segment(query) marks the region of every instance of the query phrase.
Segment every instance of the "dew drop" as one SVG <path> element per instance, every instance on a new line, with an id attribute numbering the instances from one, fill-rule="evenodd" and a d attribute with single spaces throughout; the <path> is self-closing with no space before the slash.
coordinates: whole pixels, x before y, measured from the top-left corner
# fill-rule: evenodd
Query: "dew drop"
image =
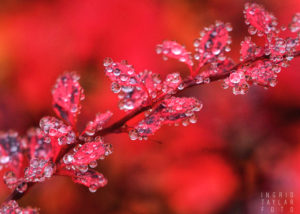
<path id="1" fill-rule="evenodd" d="M 18 185 L 16 189 L 19 193 L 23 193 L 27 190 L 28 186 L 27 183 L 23 182 L 22 183 Z"/>
<path id="2" fill-rule="evenodd" d="M 249 26 L 248 31 L 250 35 L 255 35 L 257 33 L 257 29 L 254 27 L 253 26 Z"/>
<path id="3" fill-rule="evenodd" d="M 182 52 L 180 48 L 178 47 L 173 47 L 171 50 L 174 55 L 180 55 Z"/>
<path id="4" fill-rule="evenodd" d="M 129 136 L 131 140 L 137 140 L 139 136 L 137 131 L 134 129 L 129 131 Z"/>
<path id="5" fill-rule="evenodd" d="M 108 57 L 104 59 L 103 65 L 106 67 L 110 65 L 111 65 L 112 61 L 113 62 L 111 58 Z"/>

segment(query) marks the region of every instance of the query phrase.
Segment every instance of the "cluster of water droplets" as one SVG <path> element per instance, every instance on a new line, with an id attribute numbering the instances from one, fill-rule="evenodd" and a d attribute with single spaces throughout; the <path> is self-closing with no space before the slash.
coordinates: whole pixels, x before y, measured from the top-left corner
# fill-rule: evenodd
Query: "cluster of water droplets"
<path id="1" fill-rule="evenodd" d="M 13 200 L 9 200 L 9 201 L 3 203 L 1 207 L 0 208 L 0 213 L 3 214 L 39 214 L 38 209 L 29 207 L 25 208 L 20 207 L 17 202 L 18 201 Z"/>
<path id="2" fill-rule="evenodd" d="M 90 192 L 94 193 L 95 191 L 96 193 L 97 189 L 102 187 L 106 185 L 107 183 L 107 179 L 100 173 L 96 171 L 92 170 L 89 170 L 85 172 L 78 171 L 74 171 L 74 175 L 72 178 L 74 182 L 82 184 L 88 187 Z"/>
<path id="3" fill-rule="evenodd" d="M 229 77 L 224 80 L 223 88 L 233 87 L 233 94 L 245 94 L 251 84 L 255 84 L 263 86 L 267 88 L 270 87 L 274 87 L 277 83 L 277 74 L 284 68 L 288 66 L 290 61 L 294 58 L 294 54 L 299 43 L 299 35 L 295 38 L 290 37 L 284 38 L 280 37 L 279 33 L 286 30 L 286 27 L 278 28 L 278 24 L 275 17 L 261 6 L 254 3 L 245 3 L 244 15 L 246 20 L 246 24 L 249 25 L 249 32 L 252 36 L 257 33 L 258 36 L 265 36 L 266 42 L 265 47 L 259 47 L 253 42 L 252 42 L 250 37 L 246 37 L 244 41 L 241 42 L 241 61 L 248 61 L 249 63 L 241 65 L 237 70 L 231 73 Z M 297 28 L 300 16 L 296 14 L 294 17 L 290 26 L 291 32 L 296 32 L 300 29 Z"/>
<path id="4" fill-rule="evenodd" d="M 249 88 L 249 84 L 247 83 L 245 75 L 243 71 L 243 70 L 240 69 L 236 71 L 231 73 L 229 77 L 225 79 L 223 85 L 224 89 L 228 88 L 229 86 L 232 87 L 233 93 L 233 94 L 238 95 L 245 95 Z"/>
<path id="5" fill-rule="evenodd" d="M 163 100 L 160 104 L 147 115 L 144 120 L 143 120 L 129 132 L 129 136 L 131 140 L 135 140 L 139 139 L 140 140 L 147 139 L 148 136 L 151 135 L 160 128 L 163 124 L 172 124 L 179 125 L 180 123 L 186 127 L 189 123 L 196 123 L 197 119 L 195 113 L 202 109 L 202 103 L 194 98 L 185 98 L 171 97 L 171 98 Z"/>
<path id="6" fill-rule="evenodd" d="M 296 13 L 293 17 L 291 22 L 289 26 L 289 27 L 291 31 L 291 32 L 298 33 L 300 32 L 300 13 Z"/>
<path id="7" fill-rule="evenodd" d="M 296 50 L 296 48 L 299 44 L 299 38 L 293 38 L 289 37 L 285 39 L 278 37 L 274 37 L 273 39 L 269 41 L 265 48 L 265 55 L 269 56 L 270 60 L 275 63 L 279 63 L 282 67 L 287 67 L 289 61 L 293 60 L 293 55 Z"/>
<path id="8" fill-rule="evenodd" d="M 83 172 L 87 171 L 88 167 L 95 168 L 97 165 L 97 160 L 101 159 L 101 160 L 112 153 L 112 149 L 111 144 L 104 144 L 104 143 L 101 137 L 96 137 L 95 139 L 91 138 L 90 141 L 83 144 L 77 144 L 71 151 L 64 155 L 63 159 L 62 160 L 64 164 L 65 164 L 67 169 L 79 170 L 79 171 Z"/>
<path id="9" fill-rule="evenodd" d="M 32 158 L 39 158 L 48 159 L 52 158 L 52 151 L 51 138 L 47 136 L 45 136 L 42 130 L 38 128 L 32 128 L 27 131 L 28 149 L 29 157 Z"/>
<path id="10" fill-rule="evenodd" d="M 126 111 L 135 109 L 136 108 L 148 104 L 164 95 L 174 93 L 177 89 L 181 82 L 181 78 L 179 73 L 174 73 L 167 75 L 165 81 L 162 81 L 159 75 L 148 70 L 144 70 L 143 72 L 136 73 L 131 65 L 128 65 L 127 62 L 117 63 L 113 62 L 109 57 L 104 60 L 105 71 L 107 75 L 112 81 L 112 91 L 118 94 L 118 98 L 120 99 L 119 108 Z"/>
<path id="11" fill-rule="evenodd" d="M 165 80 L 162 85 L 162 92 L 165 94 L 171 94 L 175 93 L 178 87 L 181 83 L 182 81 L 181 77 L 179 73 L 170 73 L 172 74 L 168 74 Z"/>
<path id="12" fill-rule="evenodd" d="M 145 69 L 144 71 L 139 73 L 140 78 L 144 84 L 146 90 L 147 90 L 150 97 L 153 100 L 159 96 L 161 92 L 162 88 L 162 81 L 160 75 L 149 70 Z"/>
<path id="13" fill-rule="evenodd" d="M 190 66 L 192 66 L 194 65 L 191 52 L 188 52 L 184 46 L 174 41 L 165 41 L 161 44 L 157 45 L 156 49 L 156 53 L 158 54 L 162 54 L 163 55 L 163 59 L 166 60 L 169 58 L 172 58 L 177 59 L 181 62 L 183 62 Z"/>
<path id="14" fill-rule="evenodd" d="M 22 182 L 13 171 L 6 171 L 3 175 L 3 180 L 6 186 L 10 189 L 14 189 Z"/>
<path id="15" fill-rule="evenodd" d="M 55 172 L 56 168 L 56 166 L 51 160 L 47 160 L 43 159 L 33 158 L 32 160 L 31 158 L 29 165 L 25 170 L 24 177 L 24 181 L 29 182 L 42 182 L 52 177 Z"/>
<path id="16" fill-rule="evenodd" d="M 240 61 L 243 61 L 251 59 L 262 56 L 264 53 L 264 49 L 260 47 L 258 47 L 255 43 L 251 41 L 251 37 L 245 37 L 245 39 L 241 42 L 241 46 L 240 53 L 241 54 Z"/>
<path id="17" fill-rule="evenodd" d="M 208 27 L 204 28 L 204 30 L 200 32 L 200 37 L 195 40 L 194 42 L 195 52 L 194 56 L 195 60 L 199 61 L 199 67 L 203 66 L 206 62 L 223 61 L 225 58 L 225 52 L 229 52 L 231 49 L 230 50 L 230 45 L 232 41 L 230 36 L 228 32 L 232 31 L 232 26 L 228 23 L 224 24 L 223 22 L 217 21 L 216 21 L 215 25 L 212 25 Z"/>
<path id="18" fill-rule="evenodd" d="M 83 89 L 80 85 L 79 82 L 80 77 L 76 74 L 72 72 L 70 73 L 66 73 L 60 76 L 57 80 L 52 90 L 53 100 L 53 107 L 55 112 L 62 118 L 69 123 L 73 125 L 75 124 L 77 116 L 80 112 L 81 108 L 80 102 L 85 99 L 85 97 Z"/>
<path id="19" fill-rule="evenodd" d="M 253 66 L 249 68 L 245 71 L 248 77 L 254 84 L 258 84 L 266 87 L 270 86 L 271 87 L 275 87 L 277 83 L 277 74 L 281 71 L 281 67 L 277 65 L 274 65 L 274 63 L 270 61 L 257 61 Z"/>
<path id="20" fill-rule="evenodd" d="M 222 61 L 218 61 L 211 63 L 209 69 L 203 71 L 199 74 L 194 77 L 193 79 L 195 84 L 208 84 L 211 82 L 211 78 L 212 78 L 216 75 L 217 75 L 230 71 L 233 66 L 235 65 L 233 60 L 231 58 L 227 57 L 226 58 L 226 59 Z"/>
<path id="21" fill-rule="evenodd" d="M 278 33 L 277 25 L 278 25 L 276 18 L 272 14 L 268 12 L 261 6 L 255 3 L 246 3 L 244 9 L 243 14 L 244 12 L 245 22 L 248 26 L 249 25 L 248 31 L 250 35 L 254 35 L 256 34 L 259 36 L 267 35 L 269 34 Z"/>
<path id="22" fill-rule="evenodd" d="M 119 108 L 126 111 L 132 110 L 136 107 L 141 105 L 143 103 L 148 100 L 148 96 L 147 89 L 141 80 L 140 75 L 136 73 L 132 65 L 130 65 L 125 61 L 120 62 L 122 63 L 117 63 L 113 62 L 111 58 L 107 58 L 104 60 L 105 72 L 108 77 L 109 77 L 112 82 L 111 88 L 114 93 L 117 93 L 120 100 L 119 104 Z"/>
<path id="23" fill-rule="evenodd" d="M 28 186 L 26 182 L 24 182 L 24 179 L 20 177 L 16 177 L 18 176 L 12 171 L 6 171 L 3 176 L 3 180 L 6 186 L 10 189 L 18 191 L 19 193 L 23 193 L 27 190 Z"/>
<path id="24" fill-rule="evenodd" d="M 48 117 L 43 117 L 40 121 L 40 127 L 43 132 L 53 140 L 57 140 L 57 144 L 59 145 L 63 145 L 70 144 L 74 143 L 76 139 L 76 135 L 71 126 L 66 125 L 60 120 L 54 117 L 46 116 Z"/>
<path id="25" fill-rule="evenodd" d="M 296 49 L 295 48 L 299 42 L 299 38 L 293 38 L 289 37 L 285 39 L 278 36 L 280 32 L 286 30 L 285 26 L 278 28 L 278 24 L 275 17 L 264 9 L 263 7 L 254 3 L 252 4 L 249 3 L 245 5 L 244 15 L 246 20 L 246 24 L 250 25 L 249 28 L 249 32 L 252 36 L 257 32 L 258 36 L 266 36 L 266 43 L 265 47 L 256 47 L 256 51 L 253 50 L 254 44 L 250 45 L 250 42 L 246 43 L 246 41 L 242 43 L 242 47 L 241 51 L 242 53 L 242 59 L 244 59 L 243 55 L 251 57 L 260 55 L 260 50 L 264 50 L 264 54 L 270 57 L 270 60 L 276 63 L 284 61 L 283 66 L 286 67 L 285 64 L 293 58 L 293 53 Z M 290 26 L 294 26 L 292 31 L 297 32 L 297 23 L 299 18 L 296 13 Z M 249 54 L 243 49 L 248 49 Z M 259 48 L 258 54 L 255 54 L 258 48 Z"/>
<path id="26" fill-rule="evenodd" d="M 271 87 L 275 87 L 277 83 L 277 74 L 281 71 L 281 67 L 280 66 L 273 63 L 272 61 L 268 60 L 261 60 L 253 63 L 249 65 L 245 65 L 241 67 L 236 71 L 230 74 L 229 78 L 225 78 L 223 86 L 224 88 L 233 87 L 233 93 L 236 95 L 240 94 L 244 94 L 248 91 L 249 85 L 254 84 L 262 86 L 266 88 Z"/>

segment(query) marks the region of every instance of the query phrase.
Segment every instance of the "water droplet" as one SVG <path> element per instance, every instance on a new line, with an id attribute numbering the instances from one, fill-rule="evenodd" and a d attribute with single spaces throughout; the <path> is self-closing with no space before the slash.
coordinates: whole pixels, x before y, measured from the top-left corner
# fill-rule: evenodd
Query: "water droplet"
<path id="1" fill-rule="evenodd" d="M 240 73 L 239 73 L 233 72 L 235 73 L 231 73 L 229 77 L 230 82 L 235 83 L 233 84 L 238 84 L 241 80 L 242 77 L 241 77 Z"/>
<path id="2" fill-rule="evenodd" d="M 195 48 L 196 46 L 196 48 L 200 46 L 201 42 L 201 40 L 199 39 L 195 39 L 194 43 L 193 44 Z"/>
<path id="3" fill-rule="evenodd" d="M 16 189 L 19 193 L 23 193 L 27 190 L 28 186 L 27 183 L 23 182 L 22 183 L 18 185 Z"/>
<path id="4" fill-rule="evenodd" d="M 113 62 L 111 58 L 108 57 L 104 59 L 103 65 L 106 67 L 110 65 L 111 65 L 112 61 Z"/>
<path id="5" fill-rule="evenodd" d="M 96 168 L 97 166 L 97 161 L 93 161 L 89 163 L 89 166 L 92 168 Z"/>
<path id="6" fill-rule="evenodd" d="M 97 190 L 98 189 L 96 185 L 92 185 L 89 187 L 89 191 L 92 193 L 95 193 Z"/>
<path id="7" fill-rule="evenodd" d="M 180 48 L 178 47 L 173 47 L 171 50 L 174 55 L 180 55 L 182 52 Z"/>
<path id="8" fill-rule="evenodd" d="M 255 35 L 257 33 L 257 29 L 254 27 L 253 26 L 249 26 L 248 31 L 250 35 Z"/>
<path id="9" fill-rule="evenodd" d="M 121 89 L 121 88 L 119 84 L 115 82 L 114 81 L 111 85 L 111 90 L 115 93 L 119 93 Z"/>
<path id="10" fill-rule="evenodd" d="M 129 136 L 131 140 L 137 140 L 139 136 L 137 131 L 134 129 L 129 131 Z"/>

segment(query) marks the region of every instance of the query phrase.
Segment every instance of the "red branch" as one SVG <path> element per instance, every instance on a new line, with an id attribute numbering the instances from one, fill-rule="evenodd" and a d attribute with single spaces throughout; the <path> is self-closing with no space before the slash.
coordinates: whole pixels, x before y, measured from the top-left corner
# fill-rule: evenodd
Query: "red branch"
<path id="1" fill-rule="evenodd" d="M 95 136 L 104 136 L 108 134 L 117 133 L 121 133 L 125 131 L 124 127 L 128 121 L 132 119 L 138 115 L 150 109 L 155 105 L 163 100 L 166 97 L 162 97 L 158 100 L 157 100 L 153 103 L 149 104 L 149 105 L 138 108 L 126 115 L 122 118 L 109 126 L 95 133 Z M 237 64 L 229 70 L 225 72 L 218 74 L 210 75 L 209 78 L 210 82 L 212 82 L 224 79 L 228 77 L 231 73 L 235 71 L 240 67 L 255 62 L 259 60 L 265 60 L 269 58 L 269 57 L 264 55 L 260 57 L 248 60 Z M 21 193 L 16 190 L 14 190 L 8 197 L 5 201 L 13 200 L 17 200 L 24 196 L 27 191 Z M 198 84 L 194 81 L 195 80 L 190 78 L 183 81 L 184 86 L 183 90 L 188 88 L 205 84 L 203 82 Z M 59 155 L 57 159 L 57 163 L 61 160 L 63 156 L 75 146 L 74 144 L 70 145 L 63 150 L 62 151 Z M 296 51 L 294 54 L 294 57 L 300 57 L 300 51 Z M 35 184 L 33 183 L 28 183 L 28 187 L 27 190 Z M 173 95 L 176 95 L 182 91 L 182 90 L 177 90 L 177 92 Z M 82 141 L 78 141 L 79 143 Z"/>

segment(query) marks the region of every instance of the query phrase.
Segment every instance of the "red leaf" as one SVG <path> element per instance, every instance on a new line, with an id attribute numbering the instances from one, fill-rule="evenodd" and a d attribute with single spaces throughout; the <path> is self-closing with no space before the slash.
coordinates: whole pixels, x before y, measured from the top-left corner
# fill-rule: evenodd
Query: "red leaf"
<path id="1" fill-rule="evenodd" d="M 300 13 L 296 13 L 293 17 L 291 22 L 289 26 L 289 27 L 291 31 L 291 32 L 295 32 L 296 33 L 300 31 Z"/>
<path id="2" fill-rule="evenodd" d="M 91 192 L 95 192 L 98 188 L 103 187 L 107 184 L 107 181 L 102 174 L 94 170 L 90 169 L 84 172 L 77 170 L 69 169 L 71 170 L 63 169 L 59 169 L 61 170 L 57 173 L 60 175 L 70 176 L 75 183 L 78 183 L 87 186 Z"/>
<path id="3" fill-rule="evenodd" d="M 247 3 L 245 4 L 244 15 L 246 24 L 250 24 L 249 31 L 251 35 L 257 34 L 255 33 L 258 32 L 258 35 L 269 34 L 272 32 L 274 33 L 276 30 L 276 24 L 277 26 L 276 18 L 270 13 L 265 10 L 262 6 L 255 3 Z"/>
<path id="4" fill-rule="evenodd" d="M 217 21 L 215 25 L 211 25 L 211 26 L 200 33 L 200 38 L 196 39 L 194 43 L 195 49 L 196 50 L 195 59 L 199 61 L 199 67 L 202 67 L 205 63 L 213 61 L 218 59 L 219 56 L 223 57 L 224 51 L 228 51 L 230 50 L 228 45 L 231 43 L 231 39 L 228 32 L 232 30 L 232 29 L 229 23 L 225 24 Z"/>
<path id="5" fill-rule="evenodd" d="M 112 117 L 113 113 L 109 111 L 108 111 L 104 113 L 98 113 L 93 121 L 88 122 L 88 123 L 82 135 L 84 134 L 89 136 L 93 136 L 95 133 L 96 132 L 103 129 L 104 124 L 106 124 L 108 120 Z"/>
<path id="6" fill-rule="evenodd" d="M 194 80 L 196 84 L 210 83 L 210 77 L 215 75 L 230 71 L 234 66 L 235 65 L 234 61 L 230 58 L 228 57 L 224 57 L 226 58 L 222 61 L 218 61 L 211 64 L 210 69 L 203 71 L 199 74 L 195 76 Z"/>
<path id="7" fill-rule="evenodd" d="M 55 164 L 51 161 L 46 160 L 42 159 L 35 159 L 35 158 L 30 160 L 30 165 L 25 170 L 24 180 L 27 182 L 42 182 L 51 177 L 54 173 L 56 169 Z"/>
<path id="8" fill-rule="evenodd" d="M 17 132 L 13 131 L 10 131 L 6 133 L 0 133 L 0 170 L 4 167 L 10 169 L 8 170 L 12 170 L 18 177 L 20 175 L 23 169 L 23 161 L 24 157 L 23 154 L 25 150 L 26 146 L 26 142 L 19 137 Z"/>
<path id="9" fill-rule="evenodd" d="M 29 159 L 31 159 L 35 158 L 49 160 L 53 158 L 52 148 L 51 144 L 51 140 L 49 137 L 45 137 L 44 134 L 41 129 L 37 128 L 33 128 L 29 130 L 28 129 L 27 135 L 29 151 Z"/>
<path id="10" fill-rule="evenodd" d="M 97 138 L 97 140 L 90 142 L 88 142 L 82 145 L 80 144 L 71 151 L 64 156 L 63 160 L 65 164 L 78 165 L 87 165 L 94 161 L 95 161 L 105 156 L 106 151 L 105 146 L 101 138 Z"/>
<path id="11" fill-rule="evenodd" d="M 56 83 L 52 91 L 53 99 L 53 106 L 54 110 L 58 116 L 65 120 L 69 125 L 75 126 L 77 120 L 77 116 L 80 111 L 81 108 L 80 101 L 84 99 L 84 93 L 78 81 L 79 80 L 79 76 L 73 73 L 65 73 L 57 79 Z"/>
<path id="12" fill-rule="evenodd" d="M 90 142 L 83 144 L 83 146 L 77 151 L 73 157 L 73 161 L 72 164 L 77 165 L 86 165 L 93 161 L 97 160 L 101 157 L 105 155 L 105 150 L 103 142 L 95 141 L 97 142 Z"/>
<path id="13" fill-rule="evenodd" d="M 260 85 L 266 87 L 273 87 L 276 85 L 277 81 L 277 73 L 279 73 L 281 69 L 280 66 L 269 60 L 265 60 L 265 61 L 260 60 L 253 63 L 249 65 L 246 65 L 240 68 L 235 72 L 231 73 L 229 77 L 224 80 L 224 88 L 233 87 L 233 93 L 236 95 L 240 94 L 244 94 L 248 91 L 249 85 L 254 83 L 255 84 Z"/>
<path id="14" fill-rule="evenodd" d="M 293 59 L 296 48 L 299 44 L 299 39 L 297 38 L 293 38 L 289 37 L 285 39 L 279 37 L 275 37 L 271 39 L 268 44 L 268 49 L 267 49 L 270 55 L 270 60 L 274 62 L 275 63 L 279 63 L 285 60 L 289 61 Z"/>
<path id="15" fill-rule="evenodd" d="M 148 95 L 153 99 L 157 98 L 160 93 L 161 93 L 162 87 L 162 82 L 159 74 L 153 73 L 152 71 L 148 70 L 144 70 L 144 71 L 139 73 L 139 75 L 142 81 L 147 89 L 148 93 L 147 95 Z"/>
<path id="16" fill-rule="evenodd" d="M 248 67 L 245 67 L 244 69 L 247 76 L 249 76 L 249 81 L 251 81 L 257 84 L 264 86 L 269 86 L 274 87 L 277 83 L 277 73 L 279 73 L 281 69 L 278 65 L 275 64 L 271 61 L 267 60 L 265 61 L 258 61 L 252 64 Z"/>
<path id="17" fill-rule="evenodd" d="M 4 202 L 0 208 L 0 213 L 3 214 L 17 214 L 21 213 L 32 214 L 37 214 L 39 213 L 37 208 L 30 208 L 32 207 L 23 208 L 19 207 L 18 203 L 15 200 L 11 200 L 7 202 Z"/>
<path id="18" fill-rule="evenodd" d="M 165 80 L 162 84 L 162 89 L 163 95 L 168 94 L 172 94 L 177 91 L 178 87 L 181 83 L 182 81 L 181 77 L 179 73 L 171 73 L 173 74 L 168 74 Z"/>
<path id="19" fill-rule="evenodd" d="M 188 52 L 185 47 L 181 45 L 174 41 L 167 41 L 169 40 L 165 41 L 162 44 L 158 45 L 156 50 L 157 54 L 162 54 L 165 60 L 166 59 L 169 57 L 169 58 L 173 58 L 185 63 L 186 64 L 191 67 L 193 66 L 193 64 L 191 52 Z"/>
<path id="20" fill-rule="evenodd" d="M 127 64 L 126 60 L 121 62 L 122 63 L 117 63 L 113 62 L 111 58 L 106 58 L 104 61 L 105 71 L 106 75 L 110 78 L 111 81 L 116 83 L 120 86 L 138 86 L 142 87 L 142 83 L 140 79 L 134 69 L 132 65 Z"/>
<path id="21" fill-rule="evenodd" d="M 241 57 L 241 61 L 242 61 L 250 59 L 261 56 L 265 53 L 264 52 L 263 48 L 257 47 L 255 43 L 251 41 L 251 37 L 246 37 L 244 41 L 241 42 L 241 51 L 240 49 Z"/>
<path id="22" fill-rule="evenodd" d="M 120 100 L 119 105 L 120 109 L 127 111 L 132 110 L 138 107 L 146 105 L 151 102 L 152 98 L 155 98 L 161 87 L 160 84 L 161 80 L 160 80 L 158 75 L 151 72 L 147 70 L 138 74 L 134 71 L 133 67 L 125 62 L 119 63 L 114 63 L 110 58 L 106 58 L 104 62 L 105 70 L 106 74 L 112 82 L 112 91 L 119 94 L 118 96 Z"/>
<path id="23" fill-rule="evenodd" d="M 147 89 L 139 75 L 134 70 L 133 66 L 129 65 L 124 61 L 121 63 L 115 63 L 109 58 L 104 59 L 105 73 L 109 77 L 112 82 L 112 91 L 115 93 L 120 93 L 118 97 L 120 98 L 120 103 L 119 105 L 120 109 L 127 111 L 128 110 L 132 110 L 143 103 L 149 98 Z"/>
<path id="24" fill-rule="evenodd" d="M 131 139 L 134 140 L 138 138 L 144 138 L 152 134 L 156 131 L 164 124 L 169 124 L 183 122 L 183 125 L 188 125 L 189 122 L 196 123 L 195 112 L 200 111 L 202 107 L 202 103 L 194 98 L 185 98 L 171 97 L 171 98 L 163 100 L 153 111 L 132 130 L 131 130 L 129 134 Z"/>
<path id="25" fill-rule="evenodd" d="M 51 142 L 53 154 L 53 161 L 55 161 L 60 150 L 62 145 L 70 144 L 74 143 L 76 139 L 76 135 L 71 126 L 69 126 L 65 125 L 62 121 L 54 117 L 52 117 L 46 116 L 48 117 L 43 117 L 40 121 L 40 127 L 43 132 L 44 132 L 45 136 L 47 139 L 47 141 L 49 141 L 49 137 Z"/>

